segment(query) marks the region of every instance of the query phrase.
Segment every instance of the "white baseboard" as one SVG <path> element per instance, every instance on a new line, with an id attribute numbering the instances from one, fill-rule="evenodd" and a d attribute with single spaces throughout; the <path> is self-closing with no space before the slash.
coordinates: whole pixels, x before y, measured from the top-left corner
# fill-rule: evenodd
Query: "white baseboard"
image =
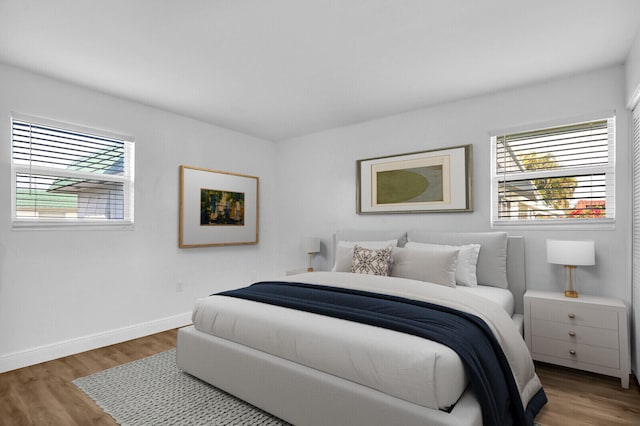
<path id="1" fill-rule="evenodd" d="M 191 323 L 191 311 L 182 314 L 111 330 L 101 333 L 94 334 L 29 349 L 0 356 L 0 373 L 32 365 L 70 355 L 130 340 L 187 325 Z"/>

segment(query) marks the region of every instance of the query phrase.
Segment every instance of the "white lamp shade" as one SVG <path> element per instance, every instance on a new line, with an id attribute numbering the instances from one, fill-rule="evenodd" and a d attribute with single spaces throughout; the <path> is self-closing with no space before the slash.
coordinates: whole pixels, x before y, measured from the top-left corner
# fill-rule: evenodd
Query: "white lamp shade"
<path id="1" fill-rule="evenodd" d="M 595 245 L 593 240 L 574 241 L 558 240 L 547 240 L 547 263 L 566 265 L 595 265 Z"/>
<path id="2" fill-rule="evenodd" d="M 320 252 L 320 239 L 318 238 L 304 238 L 303 241 L 303 248 L 305 252 L 305 253 L 309 254 L 316 253 Z"/>

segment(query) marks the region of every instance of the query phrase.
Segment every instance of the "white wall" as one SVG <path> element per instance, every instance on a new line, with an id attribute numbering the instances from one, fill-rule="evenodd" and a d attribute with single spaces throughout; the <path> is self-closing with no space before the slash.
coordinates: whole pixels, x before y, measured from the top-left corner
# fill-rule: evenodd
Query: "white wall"
<path id="1" fill-rule="evenodd" d="M 626 81 L 627 103 L 629 107 L 634 107 L 636 102 L 640 101 L 640 31 L 638 31 L 635 38 L 625 64 L 626 70 Z"/>
<path id="2" fill-rule="evenodd" d="M 276 236 L 273 224 L 275 185 L 275 147 L 273 143 L 255 138 L 5 66 L 0 66 L 0 172 L 1 176 L 0 199 L 4 200 L 0 212 L 0 371 L 17 367 L 24 364 L 177 326 L 189 321 L 194 299 L 220 290 L 239 286 L 273 271 L 272 255 Z M 135 136 L 136 146 L 135 229 L 128 231 L 11 231 L 10 112 L 17 112 Z M 260 177 L 260 244 L 253 246 L 240 246 L 178 249 L 178 220 L 179 168 L 181 164 L 246 174 Z M 176 280 L 184 281 L 184 292 L 176 292 Z"/>
<path id="3" fill-rule="evenodd" d="M 305 256 L 301 249 L 301 237 L 306 236 L 322 237 L 323 253 L 314 259 L 316 269 L 328 269 L 330 237 L 339 228 L 386 228 L 395 229 L 418 228 L 455 231 L 490 231 L 490 131 L 531 123 L 538 123 L 615 109 L 617 113 L 617 158 L 616 207 L 617 217 L 615 230 L 578 231 L 509 229 L 510 234 L 526 236 L 526 274 L 529 288 L 562 290 L 564 285 L 562 266 L 546 264 L 545 243 L 546 238 L 593 238 L 596 242 L 597 266 L 580 268 L 580 291 L 589 294 L 611 296 L 630 302 L 630 177 L 628 137 L 629 115 L 625 107 L 625 82 L 623 66 L 618 66 L 598 71 L 452 103 L 315 134 L 277 143 L 279 191 L 288 197 L 281 204 L 281 247 L 278 264 L 281 269 L 297 269 L 306 264 Z M 473 144 L 473 183 L 474 213 L 441 213 L 398 215 L 356 215 L 355 210 L 355 160 L 463 144 Z"/>

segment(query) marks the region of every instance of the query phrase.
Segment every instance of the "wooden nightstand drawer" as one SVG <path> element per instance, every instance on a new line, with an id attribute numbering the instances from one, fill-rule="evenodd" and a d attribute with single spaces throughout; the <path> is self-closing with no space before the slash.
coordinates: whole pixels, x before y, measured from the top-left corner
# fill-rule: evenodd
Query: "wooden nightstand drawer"
<path id="1" fill-rule="evenodd" d="M 619 347 L 619 335 L 618 330 L 604 329 L 595 328 L 538 319 L 533 319 L 531 323 L 531 335 L 536 336 L 543 337 L 576 344 L 582 344 L 609 348 L 617 351 Z"/>
<path id="2" fill-rule="evenodd" d="M 533 301 L 531 304 L 531 319 L 542 319 L 570 324 L 616 330 L 618 329 L 618 316 L 616 311 L 590 308 L 576 304 L 565 303 L 561 302 L 547 302 Z"/>
<path id="3" fill-rule="evenodd" d="M 576 363 L 589 364 L 615 369 L 620 368 L 619 352 L 617 350 L 606 348 L 560 341 L 538 336 L 532 336 L 532 351 L 533 353 L 546 355 L 566 360 L 575 361 Z"/>

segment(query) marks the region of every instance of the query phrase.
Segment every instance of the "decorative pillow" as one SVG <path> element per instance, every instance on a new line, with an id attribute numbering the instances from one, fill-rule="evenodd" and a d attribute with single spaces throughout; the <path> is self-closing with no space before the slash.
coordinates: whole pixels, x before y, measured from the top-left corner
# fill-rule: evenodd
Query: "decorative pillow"
<path id="1" fill-rule="evenodd" d="M 416 280 L 434 283 L 451 287 L 456 287 L 456 264 L 459 248 L 443 249 L 423 248 L 419 249 L 401 248 L 392 248 L 393 266 L 391 276 Z"/>
<path id="2" fill-rule="evenodd" d="M 508 236 L 506 232 L 437 232 L 421 230 L 408 231 L 408 240 L 412 242 L 455 245 L 474 244 L 480 244 L 482 248 L 479 254 L 476 269 L 478 284 L 502 288 L 508 288 L 507 271 L 506 265 Z"/>
<path id="3" fill-rule="evenodd" d="M 457 246 L 425 243 L 408 242 L 405 246 L 406 248 L 417 249 L 429 248 L 436 250 L 448 250 L 454 248 L 458 248 L 459 250 L 457 260 L 455 277 L 457 286 L 458 285 L 473 287 L 477 286 L 476 266 L 481 246 L 480 244 L 469 244 Z"/>
<path id="4" fill-rule="evenodd" d="M 353 273 L 374 275 L 388 276 L 390 271 L 391 247 L 376 250 L 362 247 L 356 244 L 353 249 L 352 270 Z"/>
<path id="5" fill-rule="evenodd" d="M 339 241 L 336 248 L 335 259 L 335 263 L 333 271 L 340 272 L 352 272 L 352 263 L 354 251 L 354 247 L 356 244 L 363 248 L 372 249 L 380 249 L 397 246 L 399 240 L 378 241 L 360 241 L 356 242 L 352 241 Z"/>

